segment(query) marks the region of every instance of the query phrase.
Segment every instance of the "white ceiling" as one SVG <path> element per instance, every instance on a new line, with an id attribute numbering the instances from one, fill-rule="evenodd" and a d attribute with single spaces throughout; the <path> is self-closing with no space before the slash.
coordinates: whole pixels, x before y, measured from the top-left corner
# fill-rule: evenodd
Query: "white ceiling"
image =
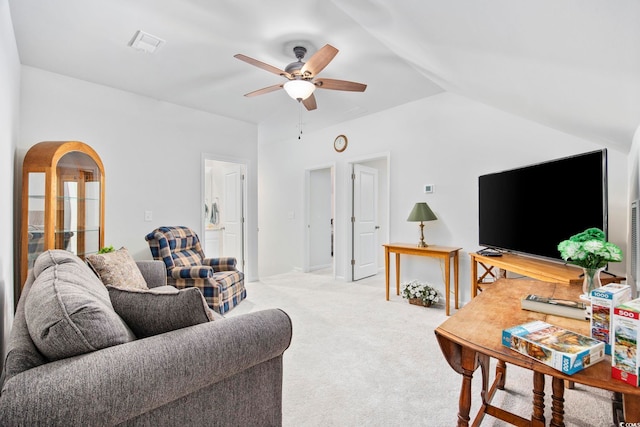
<path id="1" fill-rule="evenodd" d="M 20 58 L 22 64 L 259 125 L 261 139 L 291 138 L 301 120 L 305 130 L 313 130 L 447 91 L 453 92 L 544 124 L 551 127 L 625 151 L 630 147 L 633 135 L 640 122 L 640 0 L 302 0 L 9 0 Z M 233 55 L 239 52 L 282 69 L 296 57 L 284 47 L 294 40 L 308 41 L 317 48 L 329 43 L 341 51 L 319 76 L 367 83 L 368 89 L 363 93 L 317 90 L 318 110 L 307 112 L 282 90 L 248 99 L 243 94 L 281 82 L 285 79 L 235 59 Z M 142 53 L 127 46 L 138 29 L 167 40 L 155 54 Z"/>

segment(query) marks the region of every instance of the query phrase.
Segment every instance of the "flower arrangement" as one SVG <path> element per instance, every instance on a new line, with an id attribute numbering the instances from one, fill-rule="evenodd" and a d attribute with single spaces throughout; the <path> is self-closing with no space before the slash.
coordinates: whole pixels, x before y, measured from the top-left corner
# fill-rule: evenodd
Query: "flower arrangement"
<path id="1" fill-rule="evenodd" d="M 597 228 L 590 228 L 559 243 L 558 248 L 563 259 L 581 267 L 587 269 L 597 269 L 605 267 L 608 262 L 620 262 L 622 259 L 622 251 L 618 246 L 605 240 L 605 235 L 603 231 Z"/>
<path id="2" fill-rule="evenodd" d="M 402 297 L 409 300 L 418 299 L 422 302 L 422 305 L 428 306 L 439 301 L 440 295 L 436 289 L 425 283 L 420 282 L 416 280 L 411 281 L 402 284 Z"/>

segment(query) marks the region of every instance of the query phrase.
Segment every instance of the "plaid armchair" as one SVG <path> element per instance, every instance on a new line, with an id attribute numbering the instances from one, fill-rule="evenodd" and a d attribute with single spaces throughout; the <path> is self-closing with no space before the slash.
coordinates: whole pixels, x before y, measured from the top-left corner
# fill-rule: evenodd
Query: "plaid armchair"
<path id="1" fill-rule="evenodd" d="M 246 296 L 243 273 L 236 269 L 236 259 L 231 257 L 213 258 L 205 258 L 198 236 L 192 229 L 182 226 L 160 227 L 145 236 L 145 240 L 148 242 L 153 258 L 164 262 L 167 270 L 167 284 L 172 285 L 178 288 L 197 287 L 201 290 L 209 306 L 218 313 L 223 314 L 239 304 Z"/>

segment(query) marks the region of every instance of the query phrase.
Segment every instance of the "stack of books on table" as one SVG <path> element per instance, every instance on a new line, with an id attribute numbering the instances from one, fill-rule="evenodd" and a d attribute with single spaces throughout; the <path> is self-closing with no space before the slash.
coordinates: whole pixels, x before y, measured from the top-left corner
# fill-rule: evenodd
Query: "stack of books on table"
<path id="1" fill-rule="evenodd" d="M 589 315 L 586 309 L 587 307 L 584 303 L 576 301 L 550 298 L 536 295 L 528 295 L 520 301 L 522 309 L 560 316 L 583 320 L 588 319 Z"/>
<path id="2" fill-rule="evenodd" d="M 605 355 L 605 346 L 603 342 L 594 339 L 541 321 L 534 321 L 503 330 L 502 335 L 502 344 L 518 352 L 545 364 L 566 374 L 572 374 L 604 359 Z"/>

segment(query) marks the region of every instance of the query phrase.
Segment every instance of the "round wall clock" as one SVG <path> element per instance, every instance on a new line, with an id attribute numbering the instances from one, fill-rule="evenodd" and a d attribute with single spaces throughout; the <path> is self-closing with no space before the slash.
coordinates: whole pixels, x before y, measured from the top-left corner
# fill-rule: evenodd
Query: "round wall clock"
<path id="1" fill-rule="evenodd" d="M 334 143 L 334 149 L 338 152 L 343 152 L 347 147 L 348 141 L 346 136 L 344 135 L 340 135 L 335 138 Z"/>

